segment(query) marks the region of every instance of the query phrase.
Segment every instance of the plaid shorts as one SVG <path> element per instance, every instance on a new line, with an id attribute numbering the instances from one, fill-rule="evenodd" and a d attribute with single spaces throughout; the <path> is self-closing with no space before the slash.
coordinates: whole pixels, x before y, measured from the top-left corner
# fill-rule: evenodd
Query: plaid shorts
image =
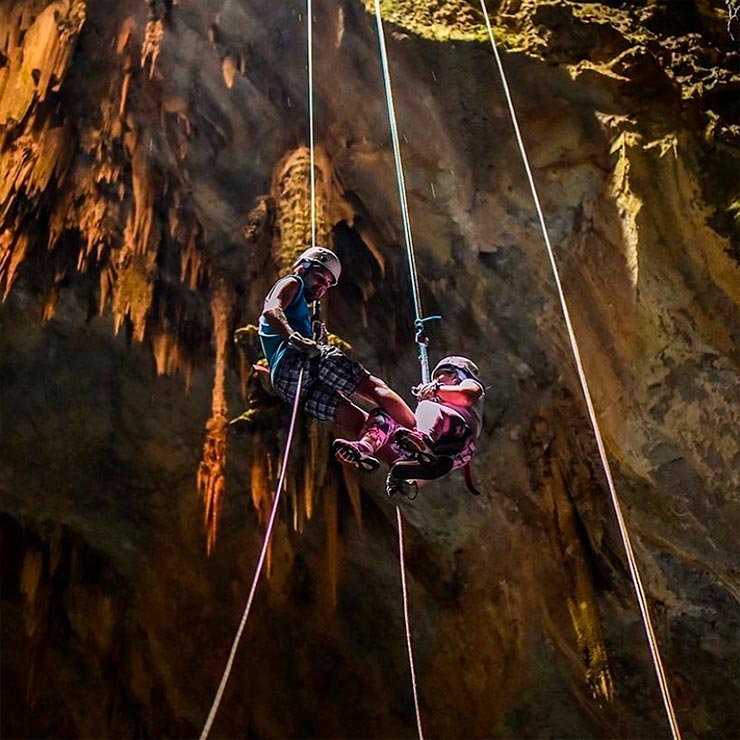
<path id="1" fill-rule="evenodd" d="M 279 363 L 272 379 L 272 385 L 279 396 L 288 403 L 293 404 L 295 397 L 301 368 L 305 368 L 301 391 L 301 400 L 307 415 L 322 421 L 333 421 L 336 415 L 338 403 L 345 396 L 351 396 L 365 378 L 371 375 L 361 364 L 350 359 L 340 350 L 334 347 L 329 347 L 322 350 L 321 356 L 309 359 L 297 351 L 291 350 L 286 353 Z"/>

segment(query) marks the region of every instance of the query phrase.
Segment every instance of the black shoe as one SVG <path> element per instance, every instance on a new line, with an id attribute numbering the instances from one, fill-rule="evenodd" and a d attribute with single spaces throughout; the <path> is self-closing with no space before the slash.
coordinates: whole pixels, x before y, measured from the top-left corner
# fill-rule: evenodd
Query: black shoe
<path id="1" fill-rule="evenodd" d="M 405 428 L 401 428 L 396 431 L 393 437 L 393 441 L 402 451 L 408 455 L 415 461 L 427 464 L 433 463 L 437 457 L 431 446 L 431 440 L 424 434 Z"/>
<path id="2" fill-rule="evenodd" d="M 452 470 L 454 462 L 451 457 L 443 456 L 436 457 L 430 462 L 425 462 L 414 460 L 401 460 L 393 464 L 389 472 L 389 477 L 407 480 L 433 480 L 443 477 Z"/>

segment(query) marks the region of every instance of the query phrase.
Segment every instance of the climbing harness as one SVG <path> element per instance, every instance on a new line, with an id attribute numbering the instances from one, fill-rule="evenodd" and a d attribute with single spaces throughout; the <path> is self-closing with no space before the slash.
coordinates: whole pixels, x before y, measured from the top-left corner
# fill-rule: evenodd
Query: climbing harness
<path id="1" fill-rule="evenodd" d="M 200 736 L 200 740 L 207 740 L 231 672 L 240 640 L 250 613 L 254 597 L 266 556 L 284 484 L 300 399 L 304 368 L 302 367 L 299 374 L 289 427 L 281 465 L 281 470 L 270 516 L 265 533 L 264 539 L 247 602 L 233 642 L 230 654 L 219 686 L 207 719 Z"/>
<path id="2" fill-rule="evenodd" d="M 601 432 L 593 404 L 578 344 L 572 324 L 559 273 L 541 205 L 519 126 L 517 117 L 503 65 L 495 40 L 485 0 L 480 0 L 492 48 L 504 91 L 515 135 L 532 194 L 554 278 L 581 385 L 608 485 L 635 590 L 664 704 L 674 740 L 680 740 L 681 737 L 648 607 L 647 600 L 632 545 L 626 522 L 623 516 Z"/>

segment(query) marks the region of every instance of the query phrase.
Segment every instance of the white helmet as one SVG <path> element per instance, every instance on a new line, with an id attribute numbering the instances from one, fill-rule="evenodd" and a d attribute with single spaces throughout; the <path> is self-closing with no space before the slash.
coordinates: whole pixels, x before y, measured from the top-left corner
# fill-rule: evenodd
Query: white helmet
<path id="1" fill-rule="evenodd" d="M 336 254 L 332 251 L 323 247 L 312 247 L 303 251 L 296 260 L 293 265 L 293 269 L 304 263 L 325 268 L 333 277 L 333 285 L 338 284 L 342 269 L 341 264 Z"/>
<path id="2" fill-rule="evenodd" d="M 447 356 L 438 362 L 432 373 L 432 377 L 435 377 L 438 372 L 445 368 L 451 368 L 455 370 L 459 370 L 468 377 L 480 383 L 480 372 L 478 366 L 471 360 L 462 356 Z"/>

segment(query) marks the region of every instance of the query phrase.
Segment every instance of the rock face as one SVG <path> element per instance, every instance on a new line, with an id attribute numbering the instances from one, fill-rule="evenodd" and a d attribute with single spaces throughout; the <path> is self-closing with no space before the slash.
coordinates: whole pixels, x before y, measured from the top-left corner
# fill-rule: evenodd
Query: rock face
<path id="1" fill-rule="evenodd" d="M 2 734 L 7 737 L 194 737 L 205 722 L 250 585 L 271 500 L 288 411 L 264 390 L 231 340 L 234 328 L 256 320 L 265 291 L 311 238 L 304 7 L 298 3 L 247 2 L 18 0 L 0 3 L 0 517 L 2 540 Z M 740 454 L 740 247 L 737 222 L 740 149 L 737 26 L 720 0 L 621 3 L 500 0 L 490 9 L 613 469 L 644 581 L 680 725 L 685 737 L 738 737 Z M 410 603 L 423 720 L 428 735 L 447 737 L 667 737 L 668 727 L 534 209 L 477 2 L 383 2 L 424 309 L 445 317 L 430 329 L 432 358 L 458 351 L 477 359 L 489 384 L 484 437 L 474 469 L 484 496 L 475 500 L 454 475 L 403 506 Z M 412 737 L 415 727 L 403 630 L 394 507 L 382 493 L 382 475 L 359 479 L 329 459 L 330 429 L 302 420 L 268 564 L 213 734 L 219 737 Z M 346 272 L 324 306 L 329 327 L 353 344 L 353 355 L 402 392 L 417 380 L 408 280 L 371 2 L 315 0 L 316 200 L 318 237 L 333 243 Z M 248 406 L 255 412 L 249 434 L 228 438 L 225 421 Z"/>

